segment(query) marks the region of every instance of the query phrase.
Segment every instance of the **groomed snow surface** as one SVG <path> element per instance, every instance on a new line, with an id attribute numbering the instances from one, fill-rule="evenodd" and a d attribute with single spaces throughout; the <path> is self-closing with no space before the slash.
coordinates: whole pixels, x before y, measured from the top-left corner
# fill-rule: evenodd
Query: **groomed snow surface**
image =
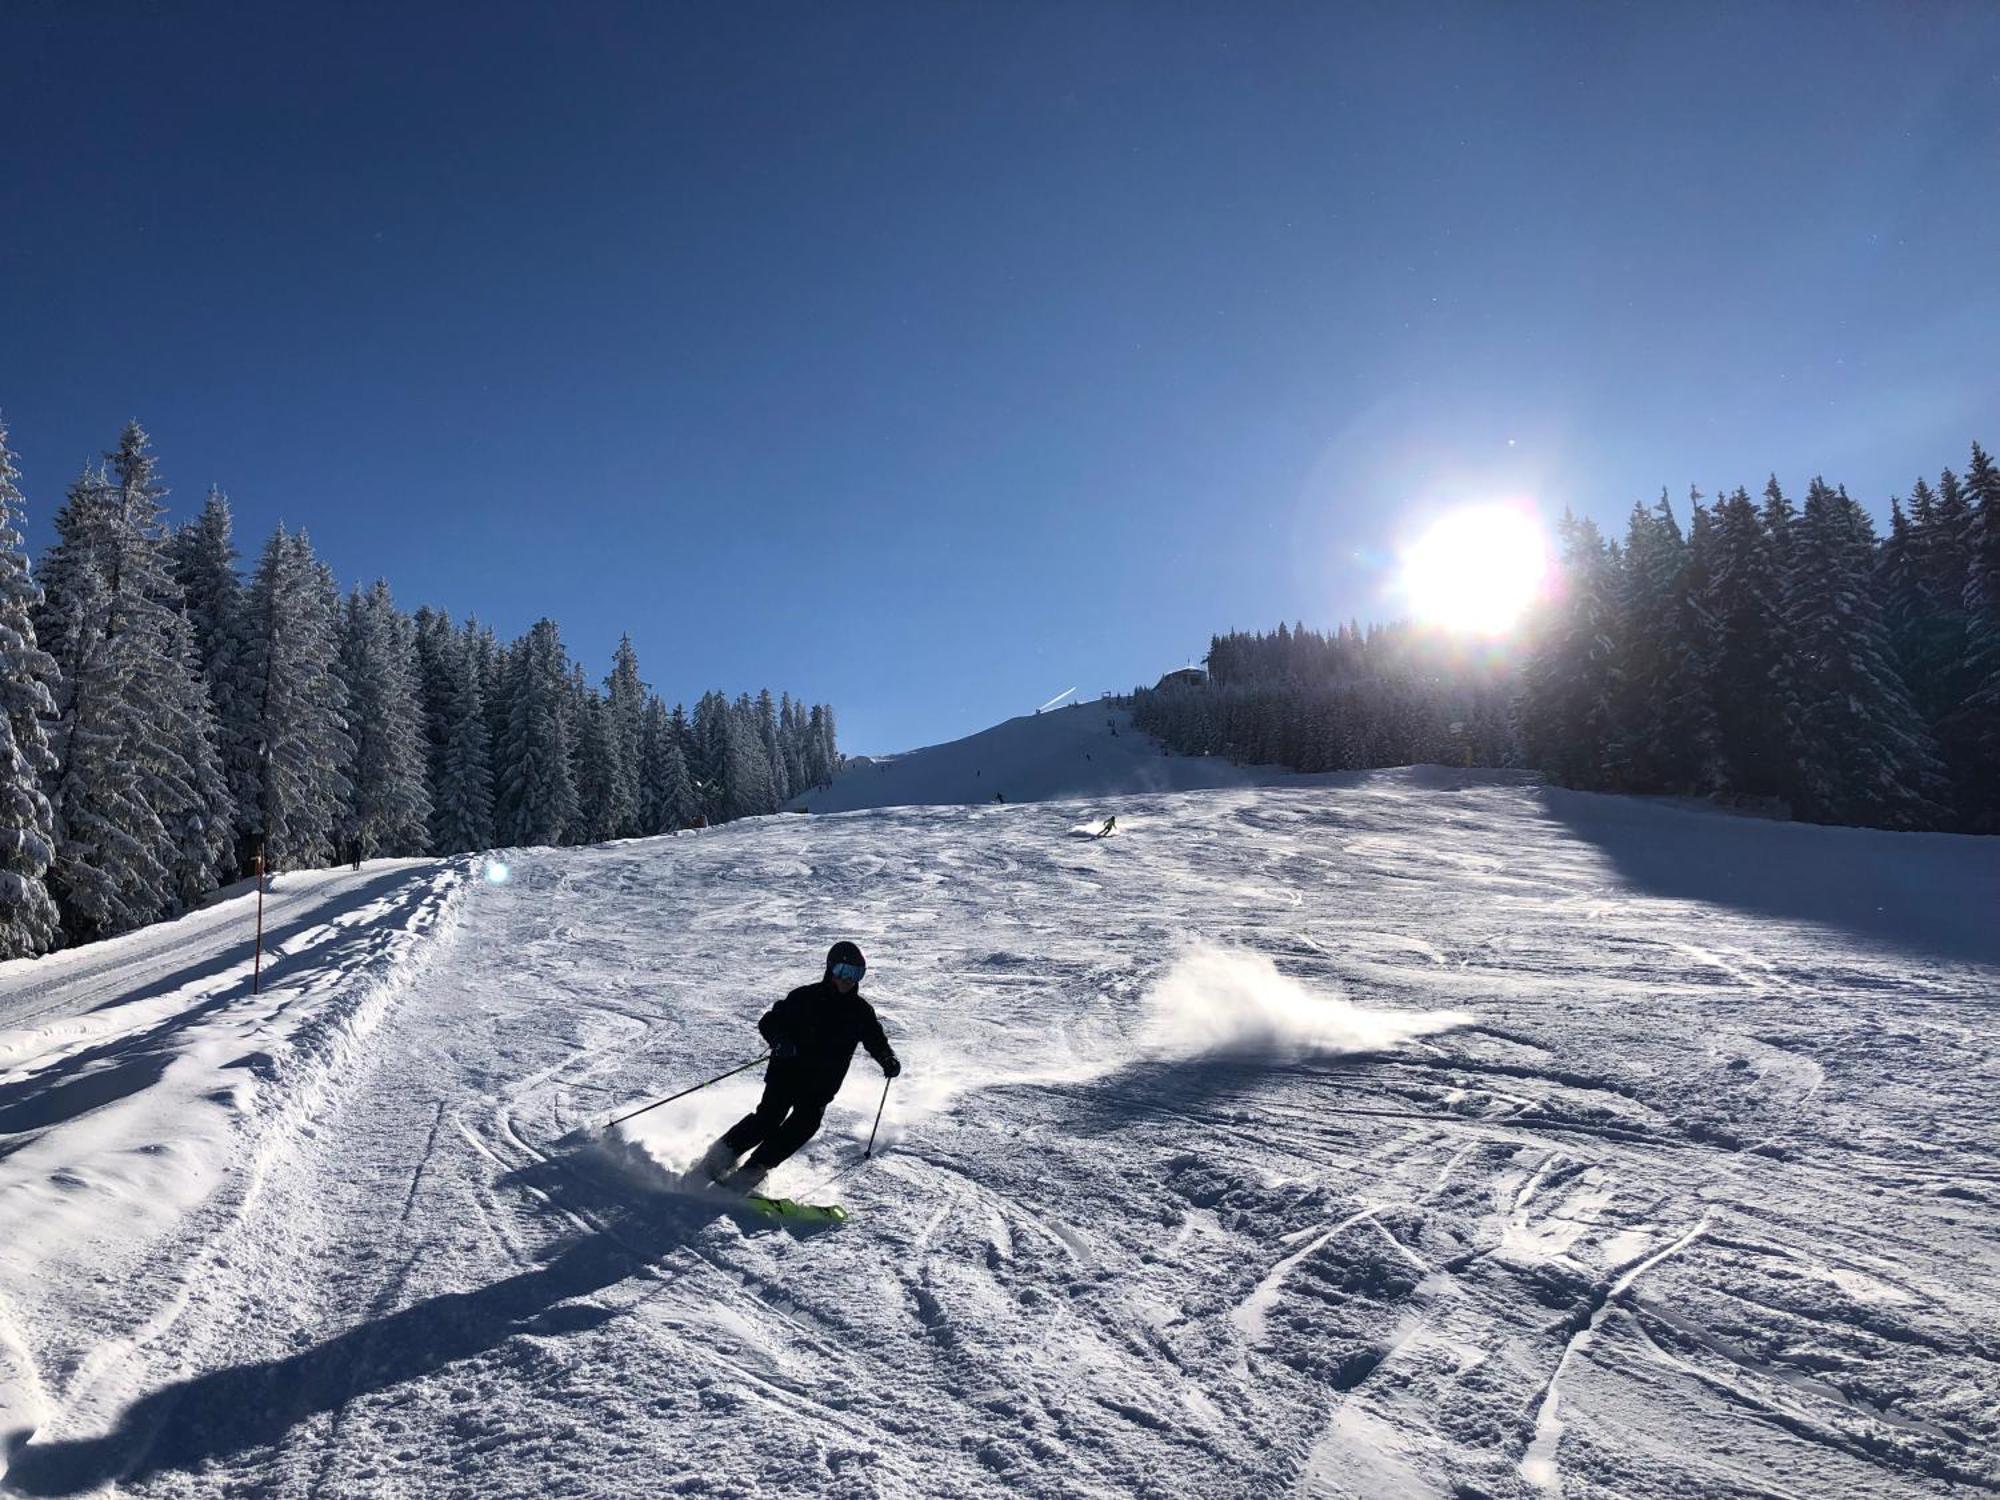
<path id="1" fill-rule="evenodd" d="M 299 885 L 277 972 L 254 999 L 221 917 L 191 917 L 175 964 L 171 927 L 86 955 L 1 969 L 0 1182 L 0 1413 L 11 1489 L 23 1495 L 524 1496 L 1951 1496 L 2000 1488 L 2000 1169 L 1994 1122 L 2000 844 L 1800 827 L 1544 790 L 1498 774 L 1413 769 L 1303 786 L 766 818 L 680 838 L 511 855 L 505 884 L 468 862 L 377 868 Z M 821 1138 L 773 1177 L 774 1190 L 851 1207 L 844 1227 L 791 1229 L 748 1216 L 673 1176 L 757 1095 L 755 1071 L 593 1139 L 590 1124 L 756 1055 L 755 1017 L 845 935 L 870 953 L 868 988 L 909 1070 L 891 1091 L 874 1162 L 855 1165 L 883 1086 L 861 1056 Z M 133 982 L 114 996 L 103 960 L 125 953 Z M 1117 838 L 1072 837 L 1115 811 Z"/>

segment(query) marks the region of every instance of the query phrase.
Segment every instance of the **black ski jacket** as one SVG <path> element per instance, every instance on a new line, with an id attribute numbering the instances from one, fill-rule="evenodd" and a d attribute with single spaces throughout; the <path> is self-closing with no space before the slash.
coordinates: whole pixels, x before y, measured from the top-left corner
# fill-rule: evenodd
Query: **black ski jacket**
<path id="1" fill-rule="evenodd" d="M 885 1067 L 895 1057 L 871 1005 L 857 992 L 843 996 L 829 978 L 794 990 L 763 1015 L 758 1029 L 774 1049 L 787 1042 L 796 1049 L 792 1057 L 773 1057 L 766 1074 L 767 1083 L 778 1086 L 802 1100 L 824 1103 L 831 1100 L 841 1087 L 857 1042 Z"/>

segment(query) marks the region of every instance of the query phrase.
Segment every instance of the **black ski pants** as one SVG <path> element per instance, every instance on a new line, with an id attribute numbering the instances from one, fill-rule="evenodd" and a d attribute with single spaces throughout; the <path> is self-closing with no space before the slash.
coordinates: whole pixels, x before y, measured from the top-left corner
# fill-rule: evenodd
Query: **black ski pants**
<path id="1" fill-rule="evenodd" d="M 764 1093 L 756 1109 L 731 1127 L 720 1139 L 737 1154 L 756 1146 L 748 1164 L 768 1171 L 792 1155 L 814 1135 L 820 1127 L 828 1100 L 816 1093 L 802 1090 L 790 1080 L 767 1077 Z"/>

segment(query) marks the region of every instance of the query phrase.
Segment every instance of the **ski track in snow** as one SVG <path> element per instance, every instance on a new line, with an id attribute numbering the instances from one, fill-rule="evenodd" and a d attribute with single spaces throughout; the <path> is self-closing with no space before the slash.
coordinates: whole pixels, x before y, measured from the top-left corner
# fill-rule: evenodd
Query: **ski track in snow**
<path id="1" fill-rule="evenodd" d="M 395 869 L 345 905 L 300 914 L 278 982 L 253 1005 L 229 968 L 153 933 L 123 980 L 103 961 L 0 971 L 0 1109 L 26 1128 L 2 1136 L 0 1291 L 0 1417 L 17 1494 L 909 1496 L 1948 1496 L 2000 1489 L 1994 1017 L 2000 957 L 1701 896 L 1703 865 L 1668 883 L 1626 855 L 1635 820 L 1725 864 L 1768 824 L 1538 790 L 1507 776 L 1415 770 L 1320 785 L 754 820 L 692 836 L 510 854 L 511 883 L 469 881 L 466 861 Z M 816 1142 L 772 1177 L 775 1192 L 845 1201 L 857 1217 L 838 1229 L 776 1228 L 669 1178 L 757 1097 L 756 1070 L 631 1122 L 622 1152 L 579 1146 L 575 1128 L 721 1071 L 761 1050 L 753 1022 L 840 935 L 869 951 L 869 989 L 909 1070 L 891 1092 L 876 1161 L 854 1167 L 882 1088 L 864 1055 Z M 1975 933 L 1993 904 L 1999 844 L 1779 828 L 1776 837 L 1814 867 L 1897 858 Z M 1117 839 L 1069 836 L 1116 810 Z"/>

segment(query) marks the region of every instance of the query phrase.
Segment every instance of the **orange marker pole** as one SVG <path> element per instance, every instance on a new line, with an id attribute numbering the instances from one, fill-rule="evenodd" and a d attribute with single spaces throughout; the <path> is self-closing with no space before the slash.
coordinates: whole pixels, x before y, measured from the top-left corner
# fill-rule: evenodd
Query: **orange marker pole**
<path id="1" fill-rule="evenodd" d="M 255 859 L 255 876 L 257 884 L 256 919 L 256 935 L 253 960 L 253 994 L 260 993 L 261 969 L 261 945 L 264 880 L 264 856 L 261 847 Z"/>

